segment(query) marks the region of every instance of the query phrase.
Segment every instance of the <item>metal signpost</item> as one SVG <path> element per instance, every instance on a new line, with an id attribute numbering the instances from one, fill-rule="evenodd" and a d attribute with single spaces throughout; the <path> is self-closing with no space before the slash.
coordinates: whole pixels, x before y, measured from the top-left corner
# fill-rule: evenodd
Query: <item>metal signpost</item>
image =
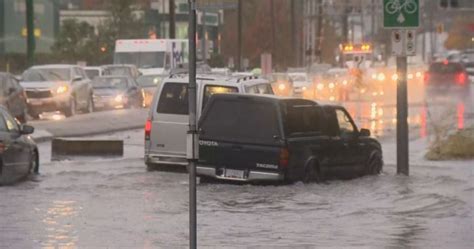
<path id="1" fill-rule="evenodd" d="M 189 245 L 191 249 L 197 248 L 197 220 L 196 197 L 196 165 L 199 157 L 198 152 L 198 142 L 197 121 L 197 117 L 196 113 L 197 109 L 196 96 L 197 96 L 196 89 L 196 41 L 195 37 L 196 31 L 196 0 L 188 0 L 189 10 L 188 43 L 189 41 L 189 83 L 188 87 L 189 115 L 189 129 L 187 135 L 187 158 L 189 163 L 188 167 L 189 173 Z"/>
<path id="2" fill-rule="evenodd" d="M 407 120 L 408 112 L 407 89 L 407 56 L 412 56 L 416 54 L 416 36 L 414 31 L 419 25 L 419 15 L 420 9 L 419 0 L 383 0 L 384 16 L 384 28 L 393 29 L 391 37 L 392 43 L 392 54 L 397 56 L 397 73 L 398 77 L 397 88 L 397 174 L 409 175 L 409 158 L 408 125 Z"/>

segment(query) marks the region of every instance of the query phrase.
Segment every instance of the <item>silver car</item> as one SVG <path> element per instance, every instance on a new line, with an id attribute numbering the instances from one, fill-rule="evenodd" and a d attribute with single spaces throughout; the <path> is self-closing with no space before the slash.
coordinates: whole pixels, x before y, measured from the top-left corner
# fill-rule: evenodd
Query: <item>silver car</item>
<path id="1" fill-rule="evenodd" d="M 45 65 L 41 66 L 34 66 L 30 68 L 23 73 L 21 84 L 25 91 L 27 97 L 29 113 L 33 118 L 38 119 L 40 114 L 43 112 L 59 111 L 68 117 L 75 115 L 77 110 L 85 112 L 93 112 L 93 106 L 92 87 L 90 81 L 85 72 L 81 67 L 73 65 Z"/>

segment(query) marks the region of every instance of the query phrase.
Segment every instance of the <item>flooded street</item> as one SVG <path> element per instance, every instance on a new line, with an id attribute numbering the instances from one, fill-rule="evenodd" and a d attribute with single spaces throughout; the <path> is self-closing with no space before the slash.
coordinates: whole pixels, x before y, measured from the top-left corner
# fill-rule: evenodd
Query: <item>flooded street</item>
<path id="1" fill-rule="evenodd" d="M 198 189 L 198 247 L 203 248 L 329 248 L 353 247 L 374 248 L 473 248 L 474 175 L 471 161 L 455 161 L 448 163 L 423 163 L 421 159 L 413 162 L 410 177 L 395 176 L 393 143 L 389 143 L 384 148 L 387 164 L 382 175 L 362 178 L 348 181 L 332 181 L 321 184 L 270 186 L 218 184 L 199 184 Z M 141 130 L 104 136 L 125 139 L 125 155 L 123 159 L 81 159 L 59 162 L 51 162 L 44 157 L 40 177 L 12 186 L 1 187 L 0 222 L 0 248 L 185 248 L 188 244 L 188 178 L 187 174 L 156 172 L 147 172 L 142 160 Z M 48 153 L 48 143 L 39 145 L 43 155 Z M 420 155 L 414 147 L 412 151 Z"/>

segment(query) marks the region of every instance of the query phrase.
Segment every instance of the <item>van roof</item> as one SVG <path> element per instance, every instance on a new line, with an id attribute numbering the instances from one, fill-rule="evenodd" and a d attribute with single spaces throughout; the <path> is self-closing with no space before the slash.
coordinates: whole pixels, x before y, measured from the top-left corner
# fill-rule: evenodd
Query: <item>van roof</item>
<path id="1" fill-rule="evenodd" d="M 228 94 L 217 94 L 216 93 L 215 98 L 230 99 L 242 98 L 249 99 L 263 100 L 271 102 L 278 102 L 292 100 L 305 100 L 309 102 L 311 102 L 317 105 L 318 105 L 318 103 L 314 101 L 300 98 L 291 97 L 287 97 L 274 95 L 254 94 L 236 94 L 230 93 Z"/>
<path id="2" fill-rule="evenodd" d="M 63 64 L 46 64 L 44 65 L 35 65 L 30 68 L 31 69 L 38 69 L 55 68 L 64 68 L 81 67 L 77 65 Z"/>
<path id="3" fill-rule="evenodd" d="M 248 85 L 262 84 L 266 83 L 270 84 L 269 80 L 255 76 L 231 76 L 218 74 L 208 73 L 196 74 L 196 79 L 202 81 L 215 81 L 220 84 L 227 85 L 233 85 L 237 84 Z M 185 73 L 178 73 L 176 74 L 171 74 L 169 77 L 165 78 L 163 82 L 188 83 L 189 79 L 189 74 Z"/>

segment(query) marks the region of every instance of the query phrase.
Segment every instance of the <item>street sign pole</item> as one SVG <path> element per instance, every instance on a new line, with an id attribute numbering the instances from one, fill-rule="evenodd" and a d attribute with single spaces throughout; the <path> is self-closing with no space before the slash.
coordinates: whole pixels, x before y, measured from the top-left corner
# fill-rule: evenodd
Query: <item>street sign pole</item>
<path id="1" fill-rule="evenodd" d="M 187 135 L 187 153 L 189 176 L 189 247 L 192 249 L 197 249 L 197 221 L 196 198 L 196 166 L 198 157 L 198 142 L 197 121 L 197 117 L 196 113 L 197 109 L 196 77 L 196 6 L 196 0 L 188 0 L 189 12 L 188 34 L 189 50 L 189 83 L 188 87 L 189 115 L 189 129 Z"/>
<path id="2" fill-rule="evenodd" d="M 416 55 L 416 35 L 414 29 L 419 28 L 420 18 L 420 7 L 419 0 L 383 0 L 383 10 L 384 28 L 390 29 L 394 29 L 391 36 L 392 42 L 392 51 L 393 55 L 397 56 L 397 73 L 398 77 L 397 84 L 397 174 L 409 175 L 409 159 L 408 124 L 407 120 L 408 114 L 407 87 L 407 56 L 411 56 Z"/>
<path id="3" fill-rule="evenodd" d="M 397 67 L 398 82 L 397 83 L 397 140 L 397 174 L 409 175 L 409 160 L 408 151 L 409 146 L 408 139 L 408 125 L 407 120 L 408 112 L 407 89 L 407 56 L 398 56 L 396 65 Z"/>

